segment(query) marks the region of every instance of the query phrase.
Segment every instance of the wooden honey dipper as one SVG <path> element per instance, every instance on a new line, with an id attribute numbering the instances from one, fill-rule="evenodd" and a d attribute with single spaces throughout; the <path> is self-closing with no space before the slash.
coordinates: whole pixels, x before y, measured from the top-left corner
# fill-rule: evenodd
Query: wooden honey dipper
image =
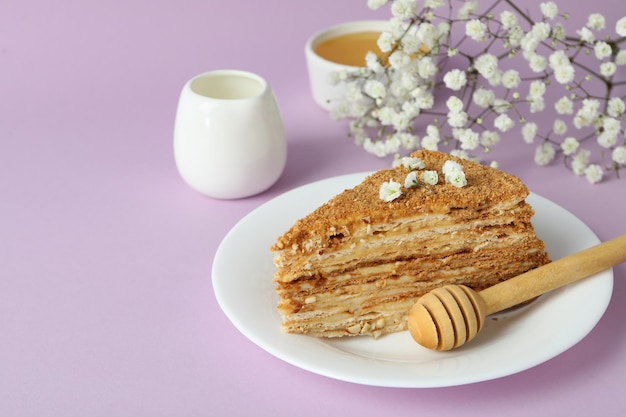
<path id="1" fill-rule="evenodd" d="M 522 303 L 550 291 L 594 274 L 626 261 L 626 235 L 621 236 L 542 266 L 478 292 L 462 285 L 448 285 L 435 289 L 421 297 L 409 311 L 408 328 L 415 341 L 426 348 L 444 351 L 459 347 L 474 338 L 482 328 L 487 316 Z"/>

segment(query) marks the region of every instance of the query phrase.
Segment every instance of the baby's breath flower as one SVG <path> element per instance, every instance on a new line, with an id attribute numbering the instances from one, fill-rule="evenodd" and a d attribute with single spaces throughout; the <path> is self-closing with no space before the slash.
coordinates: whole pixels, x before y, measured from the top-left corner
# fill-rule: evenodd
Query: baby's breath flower
<path id="1" fill-rule="evenodd" d="M 438 183 L 439 177 L 437 172 L 433 170 L 426 170 L 422 172 L 421 177 L 422 182 L 432 186 L 432 185 L 436 185 Z"/>
<path id="2" fill-rule="evenodd" d="M 392 33 L 388 32 L 382 32 L 379 37 L 377 41 L 377 45 L 382 52 L 390 52 L 395 42 L 395 40 Z"/>
<path id="3" fill-rule="evenodd" d="M 425 164 L 420 158 L 414 157 L 404 157 L 401 161 L 403 166 L 409 170 L 412 171 L 425 168 Z"/>
<path id="4" fill-rule="evenodd" d="M 617 67 L 615 63 L 613 62 L 603 62 L 600 66 L 600 73 L 601 73 L 603 77 L 608 78 L 614 75 L 616 71 Z"/>
<path id="5" fill-rule="evenodd" d="M 416 188 L 419 184 L 417 173 L 416 171 L 412 171 L 407 174 L 407 175 L 405 179 L 404 186 L 406 188 Z"/>
<path id="6" fill-rule="evenodd" d="M 593 13 L 588 16 L 588 20 L 586 26 L 591 29 L 598 31 L 603 30 L 605 27 L 605 20 L 604 16 L 598 13 Z"/>
<path id="7" fill-rule="evenodd" d="M 626 164 L 626 146 L 620 146 L 615 148 L 612 152 L 612 161 L 613 161 L 618 164 Z"/>
<path id="8" fill-rule="evenodd" d="M 537 133 L 538 127 L 536 123 L 532 122 L 526 122 L 522 128 L 522 134 L 523 138 L 526 143 L 533 143 L 534 140 Z"/>
<path id="9" fill-rule="evenodd" d="M 618 35 L 622 37 L 626 37 L 626 17 L 621 17 L 616 23 L 615 27 L 615 31 Z"/>
<path id="10" fill-rule="evenodd" d="M 541 14 L 547 19 L 553 19 L 559 14 L 559 10 L 556 4 L 552 1 L 547 1 L 549 2 L 542 3 L 538 6 L 541 8 Z"/>
<path id="11" fill-rule="evenodd" d="M 503 113 L 496 117 L 494 121 L 494 126 L 499 130 L 502 132 L 505 132 L 509 130 L 514 126 L 514 122 L 507 114 Z"/>
<path id="12" fill-rule="evenodd" d="M 468 116 L 466 112 L 462 111 L 457 111 L 459 112 L 449 112 L 447 116 L 447 121 L 450 126 L 454 128 L 459 128 L 465 126 L 468 120 Z"/>
<path id="13" fill-rule="evenodd" d="M 555 109 L 558 114 L 562 115 L 573 114 L 574 105 L 573 101 L 566 96 L 564 96 L 555 103 Z"/>
<path id="14" fill-rule="evenodd" d="M 556 152 L 552 144 L 548 142 L 544 142 L 536 148 L 534 160 L 537 165 L 544 166 L 550 163 L 554 159 Z"/>
<path id="15" fill-rule="evenodd" d="M 614 97 L 610 99 L 608 103 L 608 107 L 607 111 L 610 116 L 614 117 L 618 117 L 625 113 L 626 109 L 626 105 L 623 100 L 619 97 Z"/>
<path id="16" fill-rule="evenodd" d="M 446 87 L 454 91 L 458 91 L 466 85 L 467 81 L 466 73 L 459 69 L 454 69 L 445 74 L 443 79 L 444 83 L 445 83 Z"/>
<path id="17" fill-rule="evenodd" d="M 590 151 L 586 149 L 581 149 L 573 156 L 571 164 L 572 170 L 574 174 L 579 176 L 584 174 L 584 169 L 588 166 L 590 158 Z"/>
<path id="18" fill-rule="evenodd" d="M 602 60 L 610 56 L 612 52 L 611 46 L 606 42 L 604 41 L 597 41 L 595 44 L 594 48 L 594 52 L 597 59 Z"/>
<path id="19" fill-rule="evenodd" d="M 564 154 L 564 155 L 569 156 L 575 153 L 577 150 L 579 146 L 579 142 L 573 137 L 567 137 L 561 144 L 561 148 Z"/>
<path id="20" fill-rule="evenodd" d="M 502 84 L 505 88 L 512 89 L 517 88 L 521 82 L 521 78 L 519 72 L 515 70 L 511 69 L 506 71 L 502 74 Z"/>
<path id="21" fill-rule="evenodd" d="M 513 12 L 506 10 L 501 12 L 500 16 L 500 20 L 504 29 L 506 30 L 510 30 L 514 28 L 517 24 L 517 14 L 516 16 Z"/>
<path id="22" fill-rule="evenodd" d="M 580 40 L 583 42 L 590 43 L 594 43 L 595 41 L 595 36 L 592 31 L 588 28 L 587 27 L 583 27 L 576 32 L 580 36 Z"/>
<path id="23" fill-rule="evenodd" d="M 463 101 L 457 97 L 455 96 L 451 96 L 447 99 L 446 103 L 447 107 L 450 112 L 459 112 L 463 110 Z"/>
<path id="24" fill-rule="evenodd" d="M 377 80 L 368 80 L 364 86 L 364 92 L 368 95 L 373 98 L 381 98 L 385 97 L 386 93 L 386 89 L 384 84 Z"/>
<path id="25" fill-rule="evenodd" d="M 472 39 L 477 42 L 483 42 L 488 38 L 486 37 L 487 31 L 487 27 L 485 23 L 478 19 L 472 19 L 467 22 L 465 27 L 465 31 L 466 35 Z"/>
<path id="26" fill-rule="evenodd" d="M 467 185 L 467 180 L 464 172 L 462 171 L 456 171 L 447 176 L 446 174 L 446 181 L 454 186 L 458 188 L 461 188 Z"/>
<path id="27" fill-rule="evenodd" d="M 495 99 L 495 94 L 493 90 L 487 89 L 481 87 L 476 89 L 472 97 L 474 103 L 480 107 L 486 108 L 493 104 Z"/>
<path id="28" fill-rule="evenodd" d="M 561 119 L 556 119 L 553 125 L 553 130 L 555 134 L 560 135 L 564 135 L 567 131 L 567 124 Z"/>
<path id="29" fill-rule="evenodd" d="M 385 5 L 388 1 L 389 0 L 367 0 L 367 4 L 370 9 L 376 10 Z"/>
<path id="30" fill-rule="evenodd" d="M 386 202 L 390 202 L 396 199 L 402 195 L 401 184 L 390 179 L 390 181 L 382 183 L 379 192 L 379 198 Z"/>
<path id="31" fill-rule="evenodd" d="M 476 1 L 466 1 L 460 9 L 459 8 L 458 15 L 459 19 L 464 20 L 468 19 L 471 15 L 476 13 L 478 10 L 478 2 Z"/>
<path id="32" fill-rule="evenodd" d="M 534 72 L 538 73 L 542 72 L 546 69 L 548 65 L 548 61 L 545 57 L 534 52 L 530 53 L 527 58 L 530 67 Z"/>
<path id="33" fill-rule="evenodd" d="M 595 184 L 601 181 L 603 177 L 603 172 L 602 167 L 596 164 L 592 164 L 585 168 L 584 173 L 586 178 L 590 183 Z"/>
<path id="34" fill-rule="evenodd" d="M 499 143 L 500 141 L 500 136 L 496 131 L 492 131 L 486 130 L 481 133 L 480 142 L 481 145 L 487 148 L 489 148 Z"/>
<path id="35" fill-rule="evenodd" d="M 413 0 L 396 0 L 392 3 L 391 10 L 393 16 L 404 20 L 409 18 L 415 13 L 416 7 L 416 2 Z"/>

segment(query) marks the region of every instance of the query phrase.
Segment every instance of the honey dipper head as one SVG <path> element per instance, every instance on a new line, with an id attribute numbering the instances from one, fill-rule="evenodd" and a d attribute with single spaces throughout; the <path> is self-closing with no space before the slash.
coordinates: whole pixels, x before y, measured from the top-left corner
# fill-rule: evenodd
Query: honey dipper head
<path id="1" fill-rule="evenodd" d="M 421 297 L 409 312 L 408 321 L 409 330 L 415 341 L 426 348 L 440 350 L 449 350 L 460 346 L 474 338 L 481 329 L 485 320 L 486 312 L 486 306 L 479 294 L 467 287 L 458 285 L 449 285 L 435 289 Z"/>

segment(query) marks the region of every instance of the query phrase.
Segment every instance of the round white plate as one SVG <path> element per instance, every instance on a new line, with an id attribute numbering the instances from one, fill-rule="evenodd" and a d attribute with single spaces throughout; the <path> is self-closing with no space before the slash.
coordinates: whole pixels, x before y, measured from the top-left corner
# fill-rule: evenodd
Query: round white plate
<path id="1" fill-rule="evenodd" d="M 283 333 L 280 326 L 281 320 L 276 308 L 278 300 L 272 279 L 275 268 L 270 247 L 297 219 L 303 217 L 336 194 L 361 182 L 367 173 L 358 173 L 327 179 L 297 188 L 279 196 L 259 207 L 243 218 L 226 236 L 216 252 L 212 273 L 213 286 L 218 301 L 225 314 L 240 331 L 253 342 L 273 355 L 293 365 L 318 374 L 341 380 L 368 385 L 394 387 L 438 387 L 459 385 L 499 378 L 525 370 L 551 359 L 576 344 L 592 330 L 607 308 L 613 290 L 613 272 L 609 270 L 544 295 L 527 306 L 490 317 L 480 334 L 471 342 L 461 348 L 446 352 L 430 351 L 415 343 L 408 332 L 387 335 L 376 340 L 369 337 L 353 337 L 326 339 Z M 599 243 L 599 239 L 586 225 L 568 211 L 540 196 L 532 194 L 527 198 L 536 211 L 533 221 L 538 236 L 543 239 L 553 260 Z"/>

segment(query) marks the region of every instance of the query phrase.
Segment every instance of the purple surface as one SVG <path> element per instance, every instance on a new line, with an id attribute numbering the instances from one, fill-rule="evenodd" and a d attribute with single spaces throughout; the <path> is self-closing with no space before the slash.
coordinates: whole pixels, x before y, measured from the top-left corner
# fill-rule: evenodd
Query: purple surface
<path id="1" fill-rule="evenodd" d="M 331 415 L 434 415 L 438 416 L 619 415 L 626 409 L 623 385 L 626 380 L 626 281 L 626 265 L 616 266 L 614 295 L 606 314 L 589 336 L 568 351 L 540 366 L 502 379 L 452 388 L 416 390 L 369 387 L 337 381 L 297 369 L 267 354 L 240 334 L 220 311 L 212 291 L 210 271 L 215 250 L 229 229 L 256 206 L 294 187 L 332 176 L 387 167 L 390 161 L 368 155 L 346 138 L 346 128 L 315 106 L 309 94 L 303 47 L 308 36 L 324 27 L 348 20 L 388 17 L 388 11 L 371 12 L 361 0 L 303 2 L 271 0 L 267 2 L 167 1 L 83 2 L 79 1 L 3 0 L 0 17 L 0 416 L 80 416 Z M 259 196 L 235 201 L 217 201 L 203 197 L 186 186 L 176 172 L 172 154 L 173 121 L 179 92 L 186 80 L 198 73 L 225 67 L 257 72 L 271 82 L 280 103 L 289 141 L 289 156 L 285 173 L 275 186 Z M 625 178 L 592 185 L 556 165 L 540 169 L 532 164 L 533 148 L 519 141 L 495 147 L 494 154 L 504 169 L 520 176 L 532 191 L 553 201 L 580 217 L 603 241 L 626 232 L 623 219 Z M 573 25 L 595 10 L 605 14 L 610 25 L 626 12 L 622 0 L 562 4 L 571 11 Z M 538 1 L 523 2 L 531 9 Z"/>

